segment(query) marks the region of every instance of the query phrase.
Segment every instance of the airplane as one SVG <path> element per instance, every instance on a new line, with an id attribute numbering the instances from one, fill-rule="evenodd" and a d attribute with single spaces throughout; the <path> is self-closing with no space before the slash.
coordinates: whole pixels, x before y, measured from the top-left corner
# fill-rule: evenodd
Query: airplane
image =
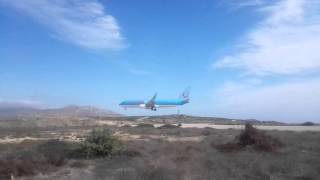
<path id="1" fill-rule="evenodd" d="M 149 109 L 153 111 L 157 111 L 158 108 L 168 107 L 172 107 L 181 106 L 187 103 L 189 103 L 189 88 L 187 88 L 180 96 L 178 99 L 162 100 L 156 100 L 157 96 L 157 93 L 155 93 L 153 97 L 149 100 L 148 101 L 138 100 L 126 100 L 120 103 L 119 106 L 123 107 L 126 111 L 127 108 L 138 108 Z"/>

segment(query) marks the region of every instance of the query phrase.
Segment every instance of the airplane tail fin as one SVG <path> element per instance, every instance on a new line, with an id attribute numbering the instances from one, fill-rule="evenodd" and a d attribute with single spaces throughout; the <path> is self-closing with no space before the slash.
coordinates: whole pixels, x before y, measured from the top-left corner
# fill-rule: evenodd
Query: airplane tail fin
<path id="1" fill-rule="evenodd" d="M 188 101 L 190 92 L 190 87 L 187 87 L 180 96 L 181 99 L 187 99 Z"/>
<path id="2" fill-rule="evenodd" d="M 156 97 L 157 97 L 157 93 L 155 93 L 153 97 L 152 97 L 150 101 L 155 101 Z"/>
<path id="3" fill-rule="evenodd" d="M 155 93 L 153 97 L 147 102 L 147 106 L 153 106 L 155 102 L 156 96 L 157 98 L 157 93 Z"/>

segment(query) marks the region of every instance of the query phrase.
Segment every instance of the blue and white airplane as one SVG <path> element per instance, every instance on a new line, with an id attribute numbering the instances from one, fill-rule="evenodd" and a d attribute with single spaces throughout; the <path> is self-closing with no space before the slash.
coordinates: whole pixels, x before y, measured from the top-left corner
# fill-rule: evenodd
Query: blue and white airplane
<path id="1" fill-rule="evenodd" d="M 149 109 L 153 111 L 155 111 L 159 108 L 168 107 L 172 107 L 181 106 L 187 103 L 189 103 L 189 88 L 187 88 L 180 96 L 178 99 L 160 100 L 156 100 L 157 94 L 157 93 L 149 100 L 148 101 L 140 100 L 126 100 L 120 103 L 119 106 L 123 107 L 124 109 L 131 108 L 138 108 Z"/>

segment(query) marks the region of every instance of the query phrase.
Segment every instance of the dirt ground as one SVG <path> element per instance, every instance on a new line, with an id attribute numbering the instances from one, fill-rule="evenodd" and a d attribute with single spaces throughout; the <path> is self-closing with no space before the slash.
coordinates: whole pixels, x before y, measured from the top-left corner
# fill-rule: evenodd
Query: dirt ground
<path id="1" fill-rule="evenodd" d="M 35 144 L 52 139 L 58 139 L 65 142 L 77 143 L 83 141 L 92 130 L 101 128 L 110 130 L 113 136 L 120 140 L 128 154 L 108 158 L 86 159 L 69 159 L 62 167 L 56 168 L 47 173 L 40 173 L 30 176 L 15 177 L 15 179 L 28 180 L 49 180 L 53 179 L 62 180 L 83 180 L 87 179 L 108 180 L 192 180 L 240 179 L 259 180 L 263 179 L 270 180 L 317 180 L 320 175 L 320 126 L 268 126 L 254 125 L 269 136 L 282 142 L 285 146 L 274 152 L 261 152 L 249 147 L 243 149 L 236 152 L 226 153 L 218 151 L 215 147 L 221 144 L 232 142 L 238 137 L 244 127 L 243 125 L 219 125 L 212 123 L 182 123 L 178 126 L 162 128 L 163 123 L 155 122 L 147 126 L 140 126 L 141 122 L 146 124 L 150 121 L 112 121 L 100 120 L 95 123 L 77 123 L 77 125 L 41 127 L 12 126 L 0 127 L 0 155 L 3 159 L 7 153 L 18 151 L 22 148 L 31 147 Z"/>
<path id="2" fill-rule="evenodd" d="M 262 130 L 271 130 L 288 131 L 320 131 L 320 126 L 274 126 L 258 125 L 253 126 L 255 127 Z M 182 128 L 203 128 L 208 127 L 216 129 L 243 129 L 244 127 L 244 125 L 219 125 L 207 123 L 184 123 L 186 124 L 182 124 Z"/>

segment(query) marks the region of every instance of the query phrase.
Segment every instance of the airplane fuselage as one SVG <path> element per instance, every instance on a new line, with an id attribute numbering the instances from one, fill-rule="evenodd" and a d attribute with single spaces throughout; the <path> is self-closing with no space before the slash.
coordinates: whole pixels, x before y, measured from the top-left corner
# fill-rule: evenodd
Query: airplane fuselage
<path id="1" fill-rule="evenodd" d="M 181 106 L 189 102 L 189 88 L 187 88 L 180 96 L 178 99 L 160 100 L 156 99 L 157 95 L 157 93 L 155 93 L 153 97 L 149 100 L 148 101 L 138 100 L 127 100 L 123 101 L 118 105 L 126 109 L 129 108 L 140 108 L 149 109 L 155 111 L 159 108 L 166 107 L 172 107 Z"/>
<path id="2" fill-rule="evenodd" d="M 127 100 L 120 103 L 119 105 L 124 108 L 142 108 L 147 109 L 156 110 L 156 108 L 167 107 L 174 107 L 183 105 L 189 102 L 189 100 L 187 99 L 172 99 L 168 100 L 155 100 L 153 105 L 149 107 L 147 101 L 139 100 Z"/>

